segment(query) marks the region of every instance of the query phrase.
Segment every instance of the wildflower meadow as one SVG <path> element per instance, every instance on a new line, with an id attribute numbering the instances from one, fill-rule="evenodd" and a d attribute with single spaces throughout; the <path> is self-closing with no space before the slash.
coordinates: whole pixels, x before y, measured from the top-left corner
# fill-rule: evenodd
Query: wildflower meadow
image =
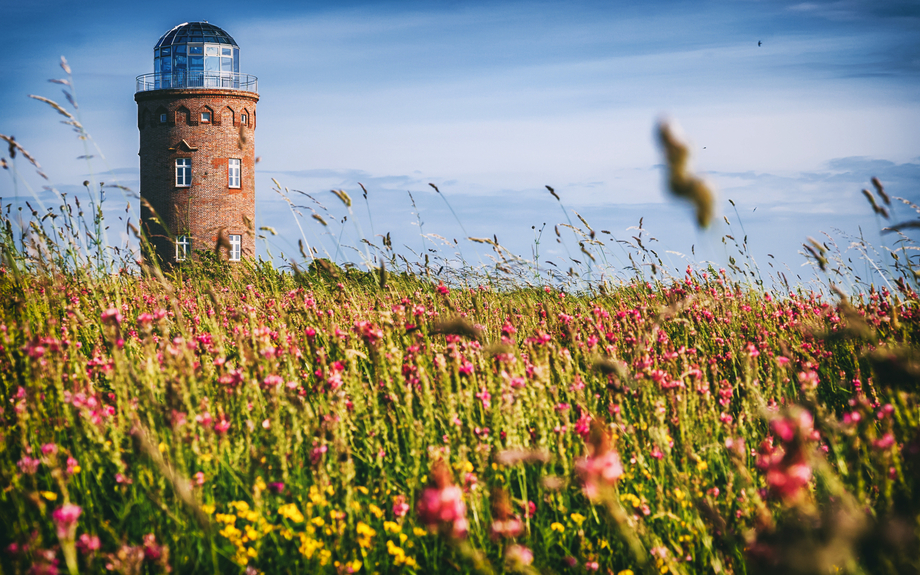
<path id="1" fill-rule="evenodd" d="M 441 276 L 432 262 L 403 263 L 388 244 L 364 271 L 310 256 L 284 269 L 258 259 L 231 265 L 209 252 L 173 268 L 146 267 L 113 254 L 102 242 L 100 212 L 64 197 L 60 206 L 18 214 L 4 207 L 0 277 L 0 560 L 1 573 L 605 573 L 903 573 L 920 571 L 920 325 L 917 268 L 907 249 L 887 253 L 877 282 L 856 282 L 831 245 L 811 240 L 805 249 L 823 284 L 758 283 L 745 265 L 693 267 L 669 275 L 640 241 L 631 245 L 632 273 L 617 281 L 529 277 L 493 244 L 499 262 L 489 269 L 453 265 Z M 674 187 L 692 200 L 702 184 L 678 173 Z M 585 253 L 603 250 L 584 221 Z M 879 184 L 871 205 L 880 210 L 891 200 Z M 700 223 L 711 217 L 712 198 L 697 203 Z M 9 138 L 11 156 L 25 151 Z"/>

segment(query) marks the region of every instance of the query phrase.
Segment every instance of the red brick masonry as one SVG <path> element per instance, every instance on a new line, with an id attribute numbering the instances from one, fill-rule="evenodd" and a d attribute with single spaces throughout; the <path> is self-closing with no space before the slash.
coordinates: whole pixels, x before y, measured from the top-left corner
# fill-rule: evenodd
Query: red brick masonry
<path id="1" fill-rule="evenodd" d="M 193 249 L 215 249 L 220 228 L 229 247 L 229 234 L 242 235 L 242 257 L 253 257 L 255 253 L 253 225 L 255 221 L 254 134 L 258 94 L 239 90 L 206 89 L 164 89 L 135 93 L 135 99 L 138 104 L 138 126 L 140 133 L 140 195 L 154 209 L 159 221 L 142 201 L 142 228 L 163 264 L 175 261 L 174 236 L 191 235 Z M 176 187 L 176 158 L 190 158 L 192 171 L 191 186 Z M 229 188 L 228 159 L 241 159 L 240 188 Z M 202 112 L 210 112 L 211 123 L 200 122 Z M 225 260 L 229 254 L 229 248 L 221 251 Z M 240 130 L 241 118 L 245 113 L 246 121 Z M 161 114 L 166 114 L 166 123 L 161 123 Z"/>

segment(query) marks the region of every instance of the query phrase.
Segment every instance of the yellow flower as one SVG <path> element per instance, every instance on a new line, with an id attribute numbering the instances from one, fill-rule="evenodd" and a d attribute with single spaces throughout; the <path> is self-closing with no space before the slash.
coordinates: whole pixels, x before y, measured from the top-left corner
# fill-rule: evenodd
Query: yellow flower
<path id="1" fill-rule="evenodd" d="M 574 513 L 570 515 L 570 518 L 580 526 L 585 521 L 586 517 L 578 513 Z"/>
<path id="2" fill-rule="evenodd" d="M 362 565 L 361 561 L 357 559 L 355 559 L 355 560 L 345 565 L 350 568 L 352 572 L 357 572 L 361 569 Z"/>
<path id="3" fill-rule="evenodd" d="M 562 524 L 558 522 L 555 522 L 551 524 L 551 529 L 554 531 L 563 532 L 565 528 Z"/>
<path id="4" fill-rule="evenodd" d="M 53 492 L 49 491 L 40 491 L 41 495 L 46 499 L 50 501 L 55 501 L 57 498 L 57 494 Z"/>
<path id="5" fill-rule="evenodd" d="M 205 453 L 207 454 L 201 454 L 200 459 L 206 463 L 208 463 L 212 461 L 213 455 L 209 453 Z"/>
<path id="6" fill-rule="evenodd" d="M 427 535 L 428 533 L 427 531 L 418 527 L 414 527 L 413 530 L 413 534 L 418 537 L 421 537 Z"/>
<path id="7" fill-rule="evenodd" d="M 376 531 L 365 523 L 360 521 L 356 524 L 356 530 L 358 534 L 364 536 L 369 537 L 373 537 L 376 535 Z"/>
<path id="8" fill-rule="evenodd" d="M 158 449 L 160 453 L 164 453 L 166 451 L 167 447 L 165 443 L 166 442 L 162 442 L 158 445 Z"/>
<path id="9" fill-rule="evenodd" d="M 371 512 L 379 519 L 383 516 L 384 512 L 382 509 L 377 506 L 371 503 L 368 507 Z"/>
<path id="10" fill-rule="evenodd" d="M 708 468 L 708 464 L 704 461 L 700 460 L 697 464 L 696 466 L 699 471 L 703 471 L 707 469 Z"/>
<path id="11" fill-rule="evenodd" d="M 365 495 L 368 495 L 369 493 L 368 489 L 367 488 L 362 486 L 358 486 L 356 489 Z"/>
<path id="12" fill-rule="evenodd" d="M 202 511 L 203 511 L 208 515 L 209 515 L 213 514 L 215 510 L 215 506 L 210 504 L 205 504 L 201 506 Z"/>
<path id="13" fill-rule="evenodd" d="M 80 473 L 81 469 L 82 469 L 81 466 L 77 465 L 74 465 L 72 468 L 72 472 L 75 474 Z"/>
<path id="14" fill-rule="evenodd" d="M 675 488 L 673 492 L 675 498 L 679 501 L 683 499 L 685 495 L 679 488 Z"/>
<path id="15" fill-rule="evenodd" d="M 304 516 L 293 502 L 282 506 L 278 510 L 279 515 L 295 523 L 300 523 L 304 521 Z"/>
<path id="16" fill-rule="evenodd" d="M 323 518 L 321 517 L 316 517 L 311 520 L 313 524 L 319 527 L 323 526 L 325 523 Z"/>
<path id="17" fill-rule="evenodd" d="M 263 491 L 268 487 L 261 476 L 258 476 L 254 485 L 254 489 L 261 491 Z"/>
<path id="18" fill-rule="evenodd" d="M 398 533 L 401 531 L 401 527 L 397 523 L 389 521 L 384 521 L 384 527 L 385 531 L 392 533 Z"/>
<path id="19" fill-rule="evenodd" d="M 629 569 L 626 569 L 621 571 L 616 575 L 634 575 L 634 573 L 633 571 Z"/>

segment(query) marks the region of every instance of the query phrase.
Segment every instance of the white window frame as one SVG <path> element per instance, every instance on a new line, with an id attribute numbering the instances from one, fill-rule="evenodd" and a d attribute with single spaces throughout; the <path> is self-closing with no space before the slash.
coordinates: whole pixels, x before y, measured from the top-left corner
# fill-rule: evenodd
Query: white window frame
<path id="1" fill-rule="evenodd" d="M 191 187 L 191 158 L 177 158 L 175 163 L 176 173 L 176 187 Z"/>
<path id="2" fill-rule="evenodd" d="M 176 256 L 175 254 L 176 261 L 185 261 L 189 256 L 191 254 L 192 246 L 191 238 L 186 235 L 179 235 L 176 240 Z"/>
<path id="3" fill-rule="evenodd" d="M 228 188 L 241 188 L 241 160 L 239 159 L 232 158 L 228 160 Z"/>
<path id="4" fill-rule="evenodd" d="M 229 237 L 230 248 L 229 259 L 231 261 L 241 261 L 241 251 L 242 235 L 230 234 Z"/>
<path id="5" fill-rule="evenodd" d="M 211 112 L 207 111 L 203 112 L 201 112 L 200 117 L 200 122 L 204 124 L 208 124 L 212 123 L 212 116 Z"/>
<path id="6" fill-rule="evenodd" d="M 248 120 L 248 115 L 246 114 L 241 114 L 241 116 L 240 120 L 241 124 L 246 125 Z"/>
<path id="7" fill-rule="evenodd" d="M 167 114 L 165 113 L 161 113 L 159 119 L 160 124 L 166 124 L 167 122 Z"/>

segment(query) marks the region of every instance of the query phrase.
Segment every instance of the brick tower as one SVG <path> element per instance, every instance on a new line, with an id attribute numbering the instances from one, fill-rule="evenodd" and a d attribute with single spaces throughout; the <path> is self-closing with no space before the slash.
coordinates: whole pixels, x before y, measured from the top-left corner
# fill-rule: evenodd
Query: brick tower
<path id="1" fill-rule="evenodd" d="M 230 35 L 220 28 L 206 22 L 191 22 L 176 26 L 161 37 L 154 48 L 154 73 L 138 76 L 135 98 L 138 109 L 142 233 L 151 247 L 144 256 L 149 260 L 155 256 L 163 266 L 191 257 L 193 250 L 219 250 L 225 260 L 236 261 L 255 255 L 253 226 L 255 220 L 254 133 L 256 125 L 257 77 L 239 73 L 239 47 Z"/>

